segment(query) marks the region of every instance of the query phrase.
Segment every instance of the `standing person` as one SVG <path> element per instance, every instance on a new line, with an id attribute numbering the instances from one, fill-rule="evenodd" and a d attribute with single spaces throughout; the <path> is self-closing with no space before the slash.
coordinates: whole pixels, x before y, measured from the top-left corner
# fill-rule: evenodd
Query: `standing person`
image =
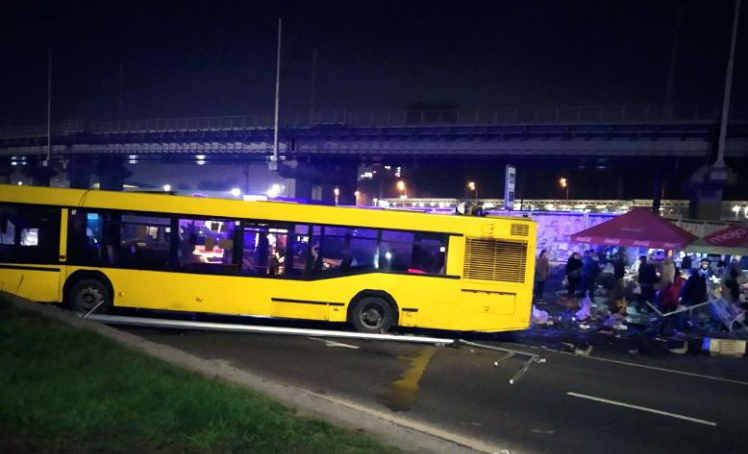
<path id="1" fill-rule="evenodd" d="M 626 261 L 626 254 L 622 251 L 618 251 L 614 257 L 613 262 L 614 273 L 614 277 L 617 283 L 621 279 L 623 279 L 625 275 L 625 268 L 627 264 Z"/>
<path id="2" fill-rule="evenodd" d="M 690 307 L 704 302 L 708 300 L 707 289 L 707 276 L 710 263 L 709 259 L 701 259 L 700 268 L 692 273 L 686 282 L 682 292 L 681 301 L 685 306 Z M 678 324 L 680 329 L 684 327 L 686 319 L 684 313 L 679 314 Z"/>
<path id="3" fill-rule="evenodd" d="M 549 278 L 550 272 L 550 268 L 547 250 L 543 249 L 540 253 L 536 264 L 535 273 L 535 297 L 537 301 L 543 301 L 544 288 L 546 280 Z"/>
<path id="4" fill-rule="evenodd" d="M 581 283 L 582 267 L 583 266 L 580 253 L 574 252 L 568 260 L 565 268 L 565 272 L 568 284 L 568 297 L 575 297 L 576 292 Z"/>
<path id="5" fill-rule="evenodd" d="M 582 269 L 582 282 L 583 296 L 589 294 L 590 299 L 594 299 L 595 287 L 596 281 L 600 270 L 599 265 L 599 260 L 597 254 L 591 250 L 586 251 Z"/>
<path id="6" fill-rule="evenodd" d="M 639 302 L 643 304 L 646 300 L 651 303 L 654 302 L 654 295 L 655 297 L 654 286 L 658 280 L 655 265 L 649 261 L 648 261 L 646 256 L 642 255 L 639 259 L 640 263 L 638 275 L 638 280 L 641 290 Z"/>
<path id="7" fill-rule="evenodd" d="M 666 314 L 675 311 L 680 303 L 680 296 L 686 281 L 682 276 L 680 271 L 676 266 L 674 281 L 667 289 L 662 291 L 662 296 L 659 303 L 661 312 Z M 663 322 L 660 328 L 660 333 L 672 334 L 673 328 L 673 324 L 677 321 L 673 319 L 679 315 L 675 315 L 676 316 L 663 317 Z"/>
<path id="8" fill-rule="evenodd" d="M 683 258 L 681 262 L 681 270 L 685 272 L 690 275 L 690 273 L 692 266 L 692 259 L 690 255 L 686 254 Z"/>
<path id="9" fill-rule="evenodd" d="M 666 257 L 662 265 L 660 273 L 660 277 L 658 286 L 661 293 L 663 295 L 674 281 L 676 272 L 676 268 L 674 263 L 671 257 Z"/>

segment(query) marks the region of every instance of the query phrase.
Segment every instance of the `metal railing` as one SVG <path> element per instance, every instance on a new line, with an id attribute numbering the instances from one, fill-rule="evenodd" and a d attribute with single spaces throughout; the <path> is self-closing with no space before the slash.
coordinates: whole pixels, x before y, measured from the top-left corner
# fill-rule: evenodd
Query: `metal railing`
<path id="1" fill-rule="evenodd" d="M 587 106 L 520 108 L 506 108 L 490 110 L 404 110 L 382 111 L 353 111 L 345 109 L 326 109 L 300 114 L 291 114 L 280 117 L 283 128 L 301 128 L 335 126 L 358 127 L 401 127 L 464 126 L 538 124 L 602 124 L 708 123 L 716 121 L 720 114 L 718 105 L 624 105 L 620 106 Z M 269 114 L 256 115 L 111 121 L 95 121 L 86 123 L 81 120 L 71 120 L 55 125 L 54 134 L 68 134 L 80 132 L 101 134 L 166 132 L 267 130 L 273 127 L 273 116 Z M 0 129 L 0 139 L 46 136 L 46 125 L 35 125 Z M 748 109 L 739 106 L 732 109 L 730 121 L 748 121 Z"/>
<path id="2" fill-rule="evenodd" d="M 0 129 L 0 139 L 28 138 L 47 137 L 47 124 L 39 124 L 33 125 L 17 126 Z M 52 129 L 53 135 L 66 135 L 83 132 L 85 129 L 85 121 L 78 119 L 66 120 L 60 123 L 53 124 Z"/>

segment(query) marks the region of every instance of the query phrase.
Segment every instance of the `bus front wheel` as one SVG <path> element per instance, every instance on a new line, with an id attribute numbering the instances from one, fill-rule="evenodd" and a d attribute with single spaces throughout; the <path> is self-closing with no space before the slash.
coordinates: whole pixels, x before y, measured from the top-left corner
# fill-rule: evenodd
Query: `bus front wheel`
<path id="1" fill-rule="evenodd" d="M 360 299 L 355 304 L 352 310 L 352 321 L 357 331 L 367 333 L 385 333 L 390 329 L 393 324 L 393 309 L 383 298 L 369 296 Z"/>
<path id="2" fill-rule="evenodd" d="M 74 311 L 79 312 L 87 313 L 93 310 L 98 313 L 106 313 L 112 307 L 112 299 L 108 288 L 100 281 L 96 279 L 81 279 L 72 286 L 69 293 L 69 298 L 70 306 Z"/>

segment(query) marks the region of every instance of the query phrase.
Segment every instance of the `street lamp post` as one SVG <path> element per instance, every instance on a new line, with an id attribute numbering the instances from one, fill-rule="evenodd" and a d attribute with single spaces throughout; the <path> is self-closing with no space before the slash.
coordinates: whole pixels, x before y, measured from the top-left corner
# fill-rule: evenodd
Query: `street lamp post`
<path id="1" fill-rule="evenodd" d="M 405 182 L 401 180 L 399 181 L 398 181 L 396 186 L 398 191 L 407 198 L 407 194 Z"/>
<path id="2" fill-rule="evenodd" d="M 559 181 L 560 186 L 565 189 L 565 195 L 567 201 L 569 198 L 569 187 L 568 182 L 566 178 L 561 178 Z"/>
<path id="3" fill-rule="evenodd" d="M 360 191 L 356 190 L 354 193 L 355 199 L 355 206 L 358 206 L 359 204 L 359 199 L 361 194 Z"/>
<path id="4" fill-rule="evenodd" d="M 475 182 L 471 181 L 468 184 L 468 188 L 472 191 L 474 192 L 474 197 L 477 201 L 478 197 L 478 191 Z"/>

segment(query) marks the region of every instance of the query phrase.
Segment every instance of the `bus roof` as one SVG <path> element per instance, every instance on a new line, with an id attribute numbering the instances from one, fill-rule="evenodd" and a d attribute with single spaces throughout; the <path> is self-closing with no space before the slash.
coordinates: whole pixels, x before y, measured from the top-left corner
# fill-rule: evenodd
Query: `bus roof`
<path id="1" fill-rule="evenodd" d="M 411 230 L 460 233 L 473 223 L 506 220 L 529 223 L 535 222 L 529 218 L 504 216 L 476 217 L 433 214 L 401 210 L 386 210 L 299 204 L 285 202 L 233 200 L 152 193 L 116 192 L 108 191 L 5 185 L 0 185 L 0 202 L 21 203 L 58 206 L 72 208 L 92 208 L 172 214 L 179 214 L 228 218 L 268 220 L 303 223 L 311 223 Z"/>

